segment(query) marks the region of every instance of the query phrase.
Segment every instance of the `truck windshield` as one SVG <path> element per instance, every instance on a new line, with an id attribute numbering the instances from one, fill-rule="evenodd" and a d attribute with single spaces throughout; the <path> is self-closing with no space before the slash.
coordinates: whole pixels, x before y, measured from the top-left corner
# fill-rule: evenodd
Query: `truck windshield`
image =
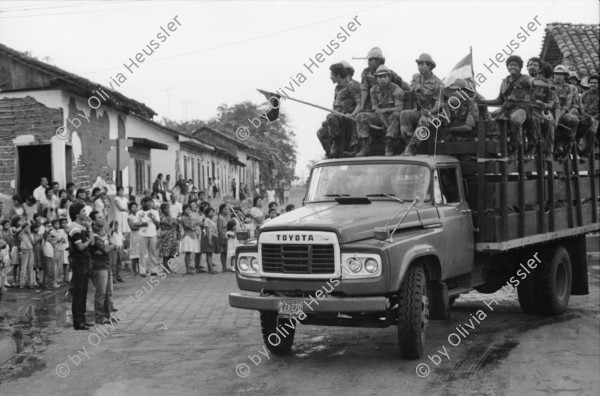
<path id="1" fill-rule="evenodd" d="M 334 201 L 336 197 L 375 197 L 379 195 L 380 199 L 390 200 L 382 194 L 391 195 L 406 201 L 412 201 L 416 196 L 425 201 L 429 200 L 430 171 L 426 166 L 413 164 L 393 164 L 349 164 L 318 167 L 314 169 L 308 189 L 306 202 L 325 201 Z"/>

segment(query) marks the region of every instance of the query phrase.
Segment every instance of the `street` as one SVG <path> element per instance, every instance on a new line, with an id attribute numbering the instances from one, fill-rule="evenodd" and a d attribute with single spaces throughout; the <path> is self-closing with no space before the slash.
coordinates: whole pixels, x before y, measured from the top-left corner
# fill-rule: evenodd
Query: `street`
<path id="1" fill-rule="evenodd" d="M 516 299 L 516 293 L 484 295 L 474 292 L 461 296 L 453 307 L 451 321 L 429 321 L 425 357 L 416 361 L 401 360 L 397 351 L 395 327 L 372 329 L 302 326 L 296 335 L 293 353 L 285 358 L 265 353 L 257 312 L 229 308 L 228 293 L 237 290 L 234 274 L 183 276 L 181 272 L 153 281 L 127 275 L 126 282 L 115 285 L 115 305 L 125 310 L 119 323 L 89 332 L 73 331 L 70 322 L 70 304 L 64 300 L 64 290 L 37 292 L 15 290 L 0 309 L 4 321 L 32 337 L 17 360 L 2 366 L 2 395 L 60 394 L 65 395 L 151 395 L 174 394 L 225 395 L 411 395 L 424 394 L 447 395 L 533 395 L 538 394 L 597 395 L 600 388 L 598 376 L 600 264 L 597 254 L 590 256 L 590 295 L 572 297 L 568 312 L 559 317 L 536 317 L 523 314 Z M 488 316 L 470 329 L 465 325 L 481 308 Z M 420 363 L 427 363 L 431 372 L 421 379 L 415 369 Z M 467 336 L 449 337 L 460 326 L 469 332 Z M 236 367 L 246 363 L 248 371 L 238 371 L 243 377 L 236 375 Z M 88 314 L 93 310 L 91 291 L 88 297 Z M 485 302 L 496 301 L 491 312 Z"/>

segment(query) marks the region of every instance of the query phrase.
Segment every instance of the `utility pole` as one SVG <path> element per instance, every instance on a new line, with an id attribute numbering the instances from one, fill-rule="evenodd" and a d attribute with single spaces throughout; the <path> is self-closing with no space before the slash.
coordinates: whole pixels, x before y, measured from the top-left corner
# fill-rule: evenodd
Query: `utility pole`
<path id="1" fill-rule="evenodd" d="M 192 101 L 188 100 L 183 100 L 185 101 L 181 101 L 182 105 L 182 119 L 184 122 L 187 118 L 187 109 L 189 104 L 193 103 Z"/>
<path id="2" fill-rule="evenodd" d="M 163 91 L 167 93 L 168 109 L 168 114 L 169 118 L 171 118 L 170 107 L 170 91 L 176 88 L 177 87 L 170 87 L 172 88 L 163 89 Z"/>

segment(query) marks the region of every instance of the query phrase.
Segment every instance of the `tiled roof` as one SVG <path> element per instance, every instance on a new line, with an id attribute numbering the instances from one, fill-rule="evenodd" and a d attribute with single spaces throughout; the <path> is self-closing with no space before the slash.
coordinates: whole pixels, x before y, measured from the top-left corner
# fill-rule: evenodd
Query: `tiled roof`
<path id="1" fill-rule="evenodd" d="M 555 22 L 547 25 L 540 58 L 554 66 L 560 63 L 568 67 L 576 70 L 580 77 L 593 74 L 598 74 L 600 70 L 599 46 L 600 26 L 596 24 L 576 24 Z"/>
<path id="2" fill-rule="evenodd" d="M 129 98 L 116 91 L 77 75 L 68 72 L 62 69 L 38 60 L 24 53 L 15 50 L 5 45 L 0 44 L 0 53 L 2 53 L 18 62 L 40 71 L 55 78 L 54 84 L 58 86 L 65 84 L 71 87 L 76 87 L 84 92 L 88 95 L 95 95 L 94 91 L 100 88 L 108 92 L 109 97 L 108 102 L 118 107 L 121 107 L 147 118 L 151 118 L 157 113 L 144 104 Z"/>

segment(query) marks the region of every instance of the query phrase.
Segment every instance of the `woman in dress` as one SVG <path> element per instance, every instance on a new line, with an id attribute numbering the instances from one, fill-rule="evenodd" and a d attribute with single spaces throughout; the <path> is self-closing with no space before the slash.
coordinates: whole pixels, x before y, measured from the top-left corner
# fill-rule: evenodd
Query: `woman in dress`
<path id="1" fill-rule="evenodd" d="M 185 259 L 186 275 L 190 275 L 194 273 L 194 271 L 191 267 L 191 252 L 198 256 L 200 252 L 200 244 L 196 232 L 196 223 L 192 216 L 192 210 L 190 205 L 184 204 L 182 208 L 184 210 L 180 220 L 183 230 L 183 234 L 181 251 L 185 254 L 184 261 Z"/>
<path id="2" fill-rule="evenodd" d="M 13 219 L 16 216 L 23 218 L 25 213 L 21 197 L 19 195 L 15 195 L 12 197 L 13 203 L 13 208 L 10 209 L 8 217 L 9 219 Z"/>
<path id="3" fill-rule="evenodd" d="M 159 246 L 158 251 L 163 260 L 163 269 L 167 269 L 171 272 L 175 272 L 176 264 L 174 263 L 169 266 L 169 260 L 174 259 L 178 254 L 179 250 L 180 232 L 179 234 L 180 229 L 179 222 L 170 216 L 170 206 L 167 202 L 160 205 L 160 225 L 161 235 L 159 241 Z"/>
<path id="4" fill-rule="evenodd" d="M 132 272 L 134 276 L 140 273 L 139 263 L 140 259 L 140 250 L 141 240 L 139 234 L 139 228 L 144 225 L 136 220 L 136 214 L 138 210 L 138 205 L 134 202 L 130 202 L 128 206 L 129 210 L 129 215 L 127 219 L 128 225 L 131 231 L 130 233 L 129 256 L 131 260 Z"/>
<path id="5" fill-rule="evenodd" d="M 115 205 L 115 218 L 118 223 L 119 231 L 122 235 L 125 235 L 131 231 L 129 227 L 127 219 L 129 211 L 128 210 L 128 200 L 124 193 L 124 189 L 121 185 L 117 189 L 117 195 L 114 199 Z"/>

